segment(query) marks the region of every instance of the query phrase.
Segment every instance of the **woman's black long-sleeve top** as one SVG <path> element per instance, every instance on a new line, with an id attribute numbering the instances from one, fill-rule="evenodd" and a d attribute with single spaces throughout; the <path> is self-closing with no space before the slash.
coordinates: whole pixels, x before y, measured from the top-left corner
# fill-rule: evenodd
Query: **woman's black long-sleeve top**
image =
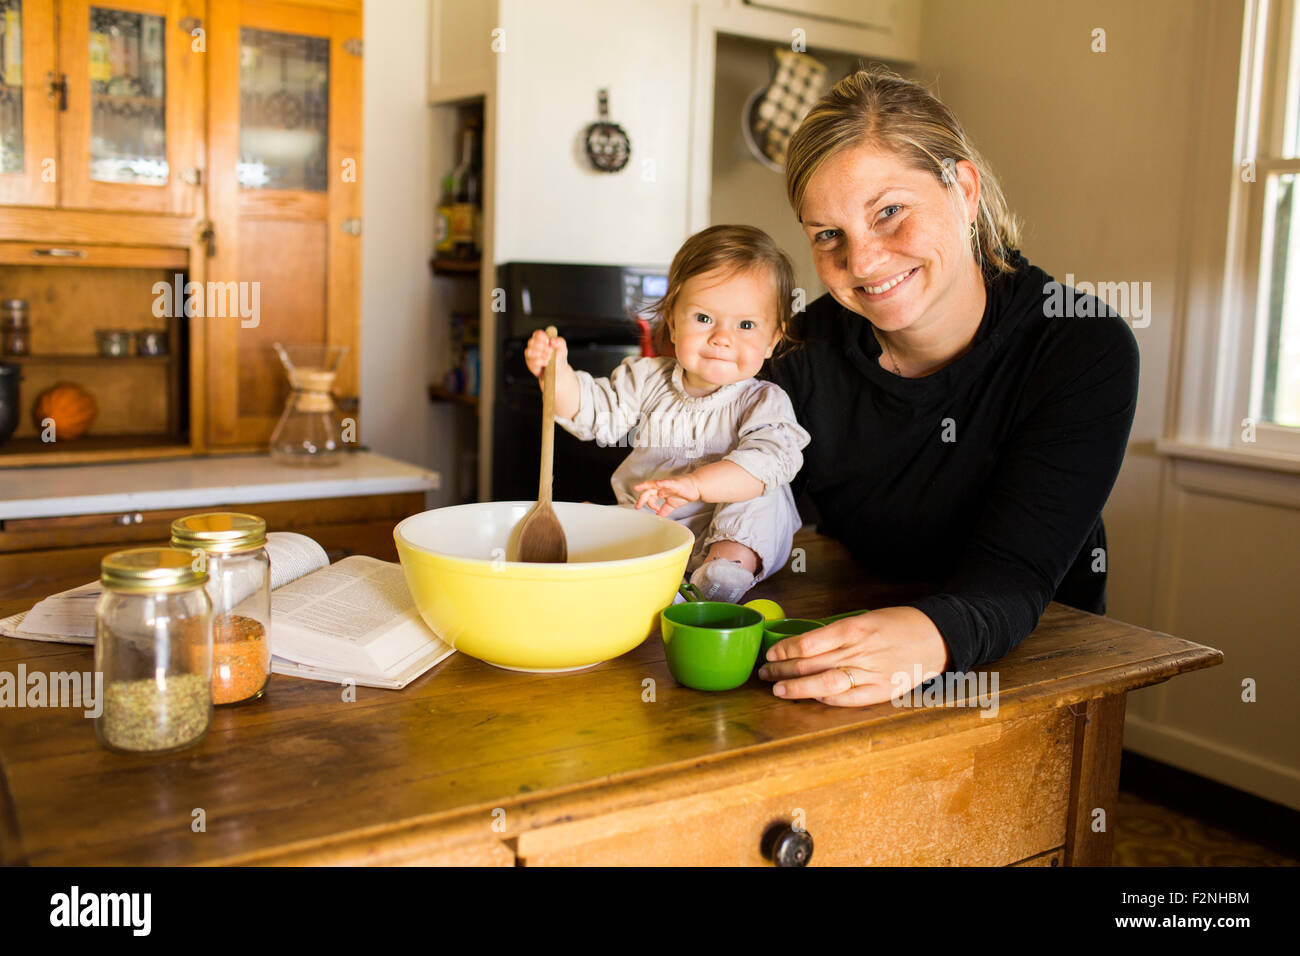
<path id="1" fill-rule="evenodd" d="M 1136 406 L 1139 362 L 1136 339 L 1126 322 L 1095 297 L 1055 284 L 1052 277 L 1014 252 L 1015 271 L 988 281 L 986 308 L 972 348 L 951 364 L 926 377 L 908 380 L 879 366 L 881 350 L 868 321 L 824 295 L 796 319 L 802 346 L 772 363 L 767 373 L 790 394 L 799 422 L 813 435 L 793 490 L 807 490 L 820 516 L 819 531 L 843 541 L 863 568 L 883 577 L 934 582 L 935 592 L 909 604 L 932 618 L 950 649 L 950 671 L 967 671 L 1004 656 L 1032 631 L 1050 599 L 1099 614 L 1105 612 L 1106 544 L 1100 513 L 1119 472 Z"/>

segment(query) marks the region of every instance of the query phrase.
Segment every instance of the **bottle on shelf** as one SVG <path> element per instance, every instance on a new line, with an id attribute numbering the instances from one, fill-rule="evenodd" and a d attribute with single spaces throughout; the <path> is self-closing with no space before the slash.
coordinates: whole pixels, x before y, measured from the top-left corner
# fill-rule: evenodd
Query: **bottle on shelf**
<path id="1" fill-rule="evenodd" d="M 452 244 L 452 256 L 457 259 L 468 260 L 477 258 L 479 254 L 478 234 L 481 197 L 481 155 L 478 144 L 478 131 L 475 125 L 469 124 L 463 130 L 461 160 L 453 174 L 453 200 L 451 222 Z"/>
<path id="2" fill-rule="evenodd" d="M 442 191 L 435 222 L 435 257 L 440 258 L 449 258 L 453 255 L 454 241 L 452 227 L 453 205 L 454 201 L 453 182 L 454 176 L 451 172 L 442 179 Z"/>

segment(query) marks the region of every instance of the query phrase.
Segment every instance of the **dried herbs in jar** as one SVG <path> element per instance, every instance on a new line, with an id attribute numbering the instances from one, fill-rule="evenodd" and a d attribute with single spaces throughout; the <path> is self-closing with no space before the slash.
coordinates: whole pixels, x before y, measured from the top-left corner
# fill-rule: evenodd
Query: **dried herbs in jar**
<path id="1" fill-rule="evenodd" d="M 202 738 L 211 724 L 211 658 L 212 636 L 211 602 L 204 588 L 208 577 L 183 553 L 171 548 L 140 548 L 110 553 L 101 564 L 102 593 L 96 605 L 95 667 L 104 677 L 103 709 L 95 722 L 97 737 L 108 749 L 132 753 L 169 751 L 192 745 Z"/>

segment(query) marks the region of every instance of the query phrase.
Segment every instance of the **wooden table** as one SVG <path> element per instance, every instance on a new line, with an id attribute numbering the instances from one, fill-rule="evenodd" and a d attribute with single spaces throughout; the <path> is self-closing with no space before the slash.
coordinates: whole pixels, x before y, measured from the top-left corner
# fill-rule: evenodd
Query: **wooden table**
<path id="1" fill-rule="evenodd" d="M 777 699 L 757 677 L 733 692 L 704 694 L 681 687 L 669 676 L 657 632 L 633 652 L 584 672 L 543 676 L 504 671 L 457 654 L 401 692 L 359 688 L 348 703 L 337 686 L 274 675 L 266 699 L 246 706 L 218 710 L 206 739 L 186 751 L 160 757 L 115 755 L 97 745 L 91 722 L 74 709 L 0 708 L 0 862 L 39 864 L 319 863 L 546 864 L 764 864 L 760 843 L 791 824 L 813 837 L 812 864 L 1069 865 L 1110 863 L 1126 691 L 1220 662 L 1220 651 L 1052 603 L 1032 636 L 991 669 L 999 675 L 998 711 L 963 706 L 842 708 Z M 916 590 L 866 582 L 839 544 L 801 532 L 807 571 L 779 573 L 753 592 L 780 601 L 790 616 L 808 616 L 899 601 Z M 0 639 L 0 670 L 89 671 L 93 660 L 88 647 Z"/>

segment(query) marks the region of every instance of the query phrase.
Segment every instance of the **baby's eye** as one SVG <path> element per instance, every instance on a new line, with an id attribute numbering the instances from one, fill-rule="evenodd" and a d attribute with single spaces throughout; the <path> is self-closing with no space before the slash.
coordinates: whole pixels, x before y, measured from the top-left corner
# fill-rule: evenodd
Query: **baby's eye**
<path id="1" fill-rule="evenodd" d="M 710 323 L 711 319 L 707 314 L 701 313 L 697 313 L 695 318 L 697 322 L 704 324 Z"/>
<path id="2" fill-rule="evenodd" d="M 739 327 L 743 330 L 750 330 L 757 327 L 755 322 L 751 320 L 743 320 L 739 323 Z"/>

